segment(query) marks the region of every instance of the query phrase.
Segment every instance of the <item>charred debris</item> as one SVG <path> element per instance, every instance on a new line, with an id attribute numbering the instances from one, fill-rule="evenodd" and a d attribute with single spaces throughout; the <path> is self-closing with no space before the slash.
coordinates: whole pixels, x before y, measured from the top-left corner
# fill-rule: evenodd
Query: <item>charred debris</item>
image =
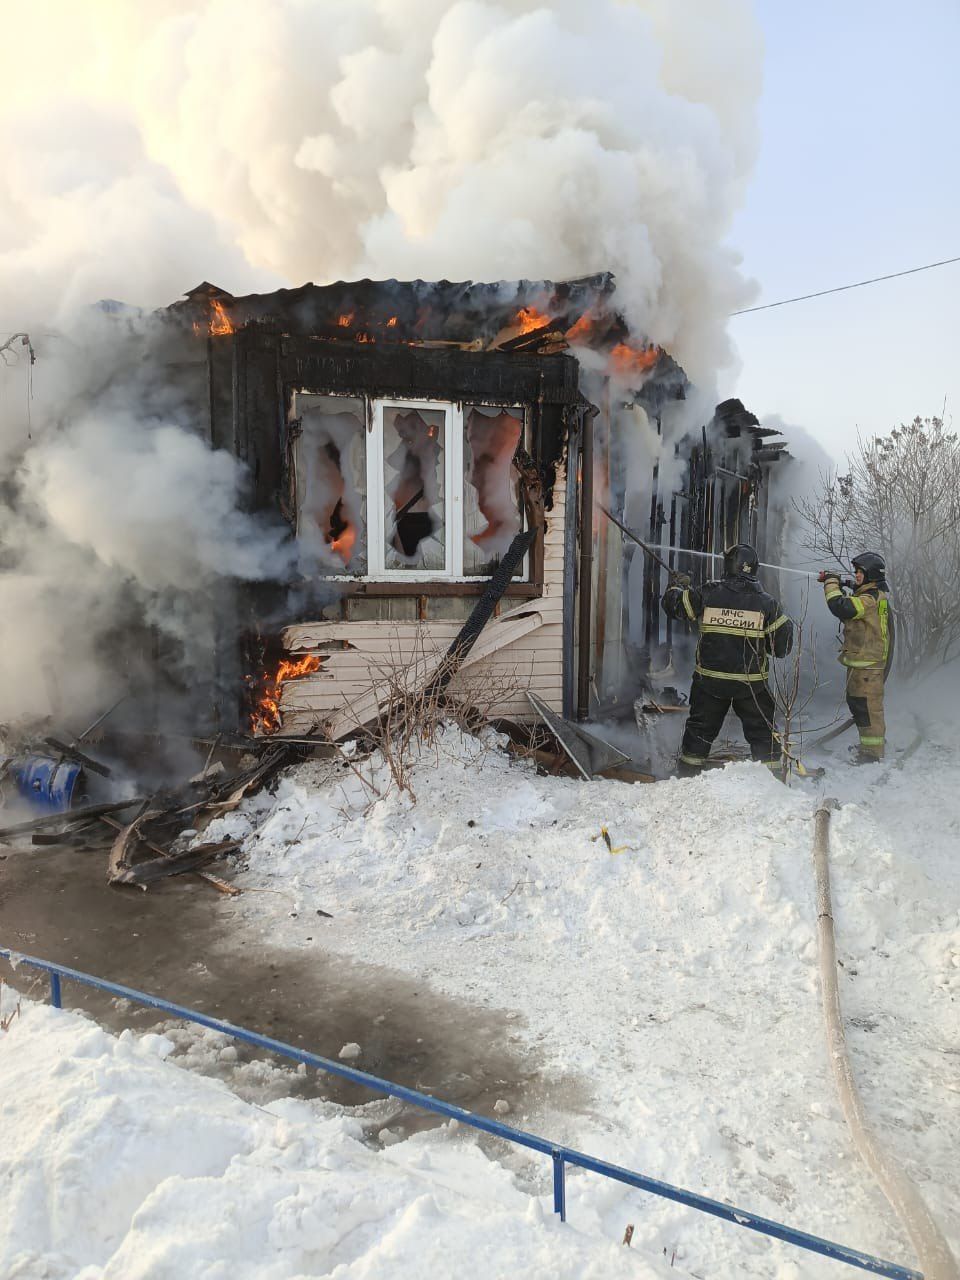
<path id="1" fill-rule="evenodd" d="M 656 763 L 601 742 L 583 723 L 648 720 L 683 706 L 673 661 L 691 639 L 658 609 L 666 573 L 599 512 L 604 507 L 659 549 L 669 567 L 706 577 L 711 563 L 683 552 L 717 554 L 734 541 L 751 540 L 767 561 L 777 561 L 783 516 L 770 501 L 770 472 L 787 456 L 785 443 L 734 399 L 718 406 L 708 423 L 692 422 L 686 374 L 666 352 L 631 335 L 619 311 L 612 275 L 561 282 L 438 283 L 364 280 L 235 297 L 206 282 L 137 328 L 137 359 L 175 392 L 182 424 L 243 463 L 249 483 L 242 502 L 249 515 L 286 522 L 298 569 L 279 568 L 275 582 L 230 584 L 199 620 L 213 638 L 206 661 L 178 690 L 189 706 L 184 733 L 207 762 L 191 781 L 156 792 L 138 786 L 132 758 L 162 731 L 162 716 L 140 723 L 136 749 L 122 733 L 72 736 L 53 727 L 20 739 L 7 756 L 5 783 L 45 812 L 0 831 L 0 838 L 108 849 L 111 882 L 144 886 L 169 874 L 192 873 L 229 892 L 207 865 L 235 850 L 235 842 L 204 842 L 200 831 L 291 762 L 360 735 L 372 740 L 398 697 L 424 690 L 431 704 L 507 731 L 515 748 L 554 772 L 655 779 Z M 146 634 L 139 637 L 139 670 L 152 672 L 155 708 L 178 660 Z M 116 760 L 132 798 L 117 795 Z"/>

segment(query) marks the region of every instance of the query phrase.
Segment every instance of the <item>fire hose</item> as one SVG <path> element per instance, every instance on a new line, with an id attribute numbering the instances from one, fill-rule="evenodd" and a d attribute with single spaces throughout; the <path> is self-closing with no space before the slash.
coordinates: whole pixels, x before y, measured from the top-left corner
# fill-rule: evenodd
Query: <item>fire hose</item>
<path id="1" fill-rule="evenodd" d="M 626 536 L 643 549 L 646 554 L 667 573 L 669 579 L 673 582 L 680 576 L 679 571 L 671 567 L 657 554 L 657 550 L 664 551 L 670 554 L 689 556 L 713 562 L 724 557 L 720 553 L 699 551 L 692 548 L 658 544 L 656 549 L 644 541 L 605 506 L 598 504 L 599 508 Z M 757 561 L 758 567 L 771 569 L 776 571 L 812 579 L 817 576 L 815 572 L 793 568 L 785 565 Z M 849 584 L 848 579 L 842 579 L 845 583 Z"/>
<path id="2" fill-rule="evenodd" d="M 869 1129 L 862 1101 L 854 1081 L 844 1034 L 837 976 L 837 961 L 829 876 L 829 831 L 831 811 L 838 807 L 836 800 L 826 799 L 816 813 L 813 850 L 817 898 L 817 924 L 820 978 L 828 1051 L 844 1115 L 855 1146 L 861 1158 L 870 1169 L 913 1243 L 925 1280 L 960 1280 L 960 1269 L 940 1228 L 914 1184 Z"/>
<path id="3" fill-rule="evenodd" d="M 634 542 L 658 565 L 666 572 L 670 581 L 675 582 L 679 576 L 677 570 L 673 569 L 658 555 L 656 551 L 604 506 L 600 505 L 599 509 L 628 537 Z M 822 737 L 815 740 L 811 745 L 816 748 L 822 746 L 844 733 L 855 724 L 854 718 L 850 717 Z M 890 643 L 884 671 L 884 683 L 886 683 L 892 666 L 895 643 L 895 628 L 893 624 L 893 615 L 891 610 L 890 617 Z M 817 576 L 812 572 L 794 569 L 785 566 L 757 562 L 763 567 L 811 578 Z M 671 548 L 661 549 L 712 560 L 716 557 L 711 553 L 705 553 L 686 548 Z M 846 585 L 850 585 L 847 580 L 843 580 Z"/>

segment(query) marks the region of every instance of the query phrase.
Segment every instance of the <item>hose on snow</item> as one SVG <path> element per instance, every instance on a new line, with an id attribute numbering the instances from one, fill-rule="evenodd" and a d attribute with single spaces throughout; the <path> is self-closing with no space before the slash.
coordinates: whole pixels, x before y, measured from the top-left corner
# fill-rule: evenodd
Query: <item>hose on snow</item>
<path id="1" fill-rule="evenodd" d="M 813 850 L 816 880 L 818 944 L 821 986 L 828 1050 L 844 1115 L 857 1152 L 870 1169 L 913 1242 L 925 1280 L 960 1280 L 960 1270 L 943 1234 L 917 1189 L 905 1172 L 879 1143 L 868 1127 L 862 1100 L 856 1087 L 848 1057 L 841 1013 L 829 868 L 829 832 L 831 811 L 837 807 L 837 801 L 827 799 L 816 812 Z"/>

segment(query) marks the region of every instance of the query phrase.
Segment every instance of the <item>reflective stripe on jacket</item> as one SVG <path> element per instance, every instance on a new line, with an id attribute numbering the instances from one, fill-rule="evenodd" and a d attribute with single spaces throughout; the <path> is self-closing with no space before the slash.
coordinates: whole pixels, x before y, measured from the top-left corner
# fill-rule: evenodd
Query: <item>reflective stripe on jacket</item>
<path id="1" fill-rule="evenodd" d="M 873 583 L 866 583 L 856 588 L 852 595 L 847 596 L 842 592 L 838 577 L 828 577 L 824 582 L 824 594 L 829 609 L 843 623 L 843 636 L 839 660 L 846 667 L 858 669 L 885 669 L 890 649 L 890 615 L 887 595 Z"/>
<path id="2" fill-rule="evenodd" d="M 695 671 L 705 678 L 751 683 L 765 681 L 768 673 L 768 654 L 784 657 L 792 649 L 793 623 L 781 610 L 779 602 L 765 592 L 755 577 L 741 574 L 686 589 L 675 586 L 668 588 L 662 599 L 662 608 L 674 619 L 697 624 L 699 631 Z"/>

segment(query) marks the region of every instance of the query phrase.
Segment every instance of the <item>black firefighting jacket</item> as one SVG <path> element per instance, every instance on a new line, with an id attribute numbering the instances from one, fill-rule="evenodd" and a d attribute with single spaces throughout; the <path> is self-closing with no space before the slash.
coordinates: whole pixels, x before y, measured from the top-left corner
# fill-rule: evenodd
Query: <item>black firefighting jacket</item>
<path id="1" fill-rule="evenodd" d="M 695 670 L 703 678 L 725 682 L 724 688 L 731 688 L 730 682 L 752 683 L 766 681 L 768 672 L 768 654 L 783 658 L 791 651 L 793 642 L 793 623 L 782 611 L 778 601 L 765 592 L 754 575 L 738 574 L 696 587 L 670 586 L 662 597 L 662 606 L 671 618 L 697 623 L 699 631 Z"/>

